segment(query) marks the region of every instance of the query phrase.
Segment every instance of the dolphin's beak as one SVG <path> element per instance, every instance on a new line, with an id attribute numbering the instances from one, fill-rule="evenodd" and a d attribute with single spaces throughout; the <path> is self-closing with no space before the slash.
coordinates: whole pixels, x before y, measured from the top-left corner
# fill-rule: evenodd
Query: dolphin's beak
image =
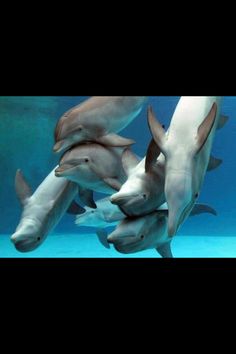
<path id="1" fill-rule="evenodd" d="M 130 204 L 137 203 L 143 199 L 138 195 L 130 195 L 118 193 L 116 194 L 114 194 L 110 199 L 111 203 L 117 205 L 121 206 L 125 204 L 126 204 L 127 208 Z"/>
<path id="2" fill-rule="evenodd" d="M 116 194 L 112 195 L 114 196 L 111 196 L 110 200 L 112 204 L 124 204 L 127 200 L 127 196 L 125 195 L 123 195 L 119 193 Z"/>
<path id="3" fill-rule="evenodd" d="M 187 216 L 192 208 L 194 204 L 192 201 L 185 207 L 185 209 L 180 213 L 174 212 L 169 209 L 168 228 L 168 233 L 169 237 L 174 237 L 177 233 L 179 229 L 182 224 L 186 219 Z"/>
<path id="4" fill-rule="evenodd" d="M 123 243 L 124 241 L 128 241 L 132 240 L 135 236 L 135 234 L 127 233 L 122 233 L 117 230 L 114 231 L 114 232 L 109 235 L 107 241 L 111 244 L 118 244 L 118 245 Z"/>
<path id="5" fill-rule="evenodd" d="M 17 234 L 13 234 L 11 238 L 11 240 L 13 243 L 17 251 L 24 253 L 28 252 L 33 251 L 40 246 L 38 244 L 31 240 L 26 240 L 18 239 L 18 238 Z"/>
<path id="6" fill-rule="evenodd" d="M 58 177 L 62 177 L 64 172 L 67 170 L 63 167 L 58 167 L 55 171 L 55 176 Z"/>
<path id="7" fill-rule="evenodd" d="M 64 140 L 58 142 L 54 145 L 53 150 L 53 151 L 57 153 L 61 152 L 64 148 L 65 142 Z"/>
<path id="8" fill-rule="evenodd" d="M 63 166 L 59 166 L 55 171 L 55 176 L 58 177 L 64 177 L 67 171 L 68 171 L 74 167 L 70 165 L 61 165 Z"/>
<path id="9" fill-rule="evenodd" d="M 11 242 L 15 243 L 17 241 L 17 237 L 18 237 L 16 233 L 14 233 L 11 237 L 11 239 L 10 237 Z"/>
<path id="10" fill-rule="evenodd" d="M 122 237 L 116 233 L 118 232 L 113 232 L 112 235 L 111 233 L 107 239 L 108 243 L 113 244 Z"/>
<path id="11" fill-rule="evenodd" d="M 173 237 L 177 234 L 180 223 L 180 218 L 178 214 L 179 213 L 174 212 L 169 209 L 168 226 L 168 235 L 169 237 Z"/>
<path id="12" fill-rule="evenodd" d="M 176 234 L 178 230 L 178 228 L 177 223 L 169 223 L 168 226 L 168 236 L 170 237 L 174 237 Z"/>

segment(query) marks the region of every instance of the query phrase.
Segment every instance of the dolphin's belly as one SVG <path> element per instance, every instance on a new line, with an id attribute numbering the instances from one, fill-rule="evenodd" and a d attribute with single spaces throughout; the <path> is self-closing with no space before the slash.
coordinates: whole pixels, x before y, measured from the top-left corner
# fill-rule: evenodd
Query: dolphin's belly
<path id="1" fill-rule="evenodd" d="M 120 97 L 112 97 L 104 100 L 104 104 L 94 108 L 94 109 L 81 112 L 82 114 L 82 120 L 83 120 L 104 128 L 107 133 L 117 133 L 122 130 L 136 118 L 141 111 L 144 104 L 147 98 L 141 97 L 140 98 L 134 97 Z"/>
<path id="2" fill-rule="evenodd" d="M 173 116 L 171 123 L 170 129 L 169 136 L 174 136 L 178 135 L 179 137 L 186 138 L 186 134 L 191 135 L 196 135 L 199 127 L 208 114 L 214 102 L 220 104 L 220 98 L 215 96 L 210 97 L 206 96 L 199 97 L 195 96 L 193 97 L 182 97 L 179 102 Z"/>
<path id="3" fill-rule="evenodd" d="M 113 122 L 111 118 L 110 117 L 108 125 L 109 127 L 109 132 L 114 132 L 118 133 L 122 130 L 126 128 L 141 112 L 143 108 L 139 108 L 139 109 L 135 111 L 122 116 L 123 115 L 115 117 L 114 116 Z"/>

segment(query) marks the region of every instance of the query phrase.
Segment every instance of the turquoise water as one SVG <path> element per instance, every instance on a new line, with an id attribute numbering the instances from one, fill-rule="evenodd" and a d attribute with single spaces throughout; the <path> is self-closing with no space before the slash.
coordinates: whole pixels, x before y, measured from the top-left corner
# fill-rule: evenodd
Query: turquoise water
<path id="1" fill-rule="evenodd" d="M 22 254 L 16 251 L 9 239 L 18 224 L 21 212 L 14 190 L 14 180 L 16 169 L 21 168 L 34 190 L 57 164 L 59 157 L 51 152 L 54 141 L 54 128 L 59 118 L 65 111 L 89 97 L 89 96 L 81 97 L 0 97 L 0 148 L 1 170 L 0 205 L 1 216 L 0 223 L 0 257 L 125 257 L 160 257 L 155 250 L 146 251 L 138 254 L 126 256 L 120 254 L 113 249 L 107 250 L 99 243 L 94 233 L 88 228 L 79 228 L 74 225 L 74 217 L 66 214 L 53 233 L 38 250 L 27 254 Z M 229 121 L 223 129 L 217 132 L 214 144 L 213 155 L 224 160 L 219 169 L 207 174 L 201 196 L 200 201 L 209 204 L 217 210 L 218 216 L 204 215 L 189 219 L 182 227 L 173 243 L 173 252 L 175 257 L 236 257 L 236 190 L 235 175 L 236 167 L 235 163 L 236 143 L 236 96 L 224 97 L 222 113 L 230 117 Z M 144 156 L 150 139 L 150 135 L 147 124 L 145 108 L 138 118 L 122 132 L 122 135 L 133 139 L 137 142 L 133 150 L 139 155 Z M 172 115 L 180 96 L 173 96 L 164 97 L 158 96 L 149 98 L 149 102 L 153 107 L 160 121 L 168 127 Z"/>
<path id="2" fill-rule="evenodd" d="M 123 255 L 117 252 L 112 246 L 110 250 L 104 248 L 99 242 L 94 234 L 83 234 L 79 232 L 76 234 L 56 234 L 50 235 L 43 245 L 35 251 L 28 253 L 19 253 L 9 241 L 9 235 L 1 235 L 0 242 L 1 257 L 4 258 L 14 257 L 21 258 L 71 258 L 69 257 L 77 258 L 161 258 L 159 254 L 154 250 L 149 250 L 141 252 L 137 254 Z M 210 237 L 203 235 L 187 236 L 177 236 L 173 241 L 172 248 L 173 254 L 175 258 L 224 258 L 228 257 L 232 258 L 236 258 L 236 237 L 227 237 L 227 236 Z"/>

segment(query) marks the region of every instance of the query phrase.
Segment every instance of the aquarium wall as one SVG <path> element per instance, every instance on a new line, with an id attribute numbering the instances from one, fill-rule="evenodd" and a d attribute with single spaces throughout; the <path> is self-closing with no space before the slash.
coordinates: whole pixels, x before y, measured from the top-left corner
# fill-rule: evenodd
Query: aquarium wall
<path id="1" fill-rule="evenodd" d="M 0 169 L 1 173 L 0 198 L 0 234 L 12 234 L 18 224 L 21 211 L 14 189 L 14 181 L 16 170 L 20 168 L 34 190 L 57 164 L 59 156 L 53 153 L 52 149 L 54 141 L 54 129 L 57 122 L 64 112 L 83 101 L 90 96 L 64 97 L 56 97 L 0 97 Z M 236 236 L 236 184 L 235 180 L 236 166 L 236 96 L 229 96 L 224 98 L 222 113 L 229 116 L 230 120 L 224 128 L 217 132 L 213 152 L 214 156 L 223 159 L 223 163 L 218 169 L 207 174 L 203 189 L 201 194 L 200 201 L 209 204 L 217 210 L 219 216 L 203 215 L 189 219 L 181 229 L 181 235 L 201 235 L 206 234 L 210 236 Z M 137 142 L 133 149 L 139 156 L 144 156 L 151 137 L 147 123 L 147 113 L 145 109 L 137 119 L 123 131 L 122 135 L 133 139 Z M 154 109 L 159 120 L 168 127 L 171 118 L 180 96 L 153 96 L 148 100 Z M 58 233 L 68 233 L 89 232 L 86 228 L 81 231 L 74 225 L 74 217 L 66 215 L 54 231 Z"/>

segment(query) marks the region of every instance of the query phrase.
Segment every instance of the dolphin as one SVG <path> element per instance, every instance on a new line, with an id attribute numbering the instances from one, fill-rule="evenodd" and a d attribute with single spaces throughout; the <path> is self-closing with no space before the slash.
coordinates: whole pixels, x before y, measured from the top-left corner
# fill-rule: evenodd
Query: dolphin
<path id="1" fill-rule="evenodd" d="M 74 214 L 83 212 L 83 209 L 73 201 L 78 193 L 78 187 L 76 184 L 65 179 L 59 179 L 55 177 L 55 168 L 33 194 L 21 171 L 17 171 L 15 179 L 15 184 L 16 192 L 23 209 L 20 222 L 15 232 L 11 237 L 11 240 L 14 244 L 17 250 L 21 252 L 27 252 L 32 251 L 39 247 L 45 240 L 47 236 L 59 222 L 67 210 Z"/>
<path id="2" fill-rule="evenodd" d="M 221 117 L 220 113 L 222 100 L 222 97 L 214 96 L 199 96 L 185 97 L 185 96 L 180 99 L 172 119 L 168 132 L 166 133 L 162 126 L 155 117 L 153 110 L 149 106 L 148 120 L 150 129 L 157 146 L 164 155 L 166 159 L 166 168 L 165 191 L 166 198 L 169 210 L 168 229 L 169 236 L 174 236 L 177 232 L 180 226 L 187 218 L 195 204 L 199 196 L 209 164 L 211 152 L 216 130 L 224 125 L 226 121 L 225 117 Z"/>
<path id="3" fill-rule="evenodd" d="M 89 207 L 85 207 L 85 213 L 80 213 L 76 216 L 76 220 L 75 222 L 77 226 L 83 226 L 97 228 L 104 228 L 117 225 L 118 222 L 122 220 L 126 217 L 124 213 L 115 205 L 111 204 L 109 196 L 100 200 L 96 202 L 97 208 L 98 209 L 94 209 Z"/>
<path id="4" fill-rule="evenodd" d="M 168 210 L 159 210 L 142 217 L 124 219 L 118 226 L 115 231 L 108 236 L 107 241 L 114 246 L 117 251 L 124 254 L 128 254 L 135 253 L 150 249 L 156 249 L 159 254 L 164 258 L 173 258 L 171 247 L 172 238 L 168 234 Z M 215 215 L 217 215 L 214 209 L 206 205 L 199 204 L 195 206 L 191 214 L 192 216 L 204 213 L 209 213 Z"/>
<path id="5" fill-rule="evenodd" d="M 112 194 L 121 188 L 122 184 L 126 181 L 127 177 L 122 166 L 121 157 L 124 149 L 122 148 L 106 147 L 99 144 L 92 143 L 90 144 L 84 144 L 76 146 L 64 153 L 60 161 L 59 166 L 55 171 L 55 175 L 58 177 L 63 177 L 80 185 L 80 198 L 88 207 L 96 208 L 96 205 L 93 199 L 93 195 L 92 191 L 108 194 Z"/>
<path id="6" fill-rule="evenodd" d="M 128 126 L 140 113 L 144 105 L 148 99 L 146 96 L 94 96 L 81 104 L 71 109 L 62 116 L 57 125 L 55 131 L 55 142 L 54 151 L 59 152 L 63 150 L 68 149 L 72 146 L 81 143 L 88 142 L 96 142 L 104 145 L 113 146 L 131 146 L 135 141 L 124 138 L 115 134 L 118 133 Z"/>
<path id="7" fill-rule="evenodd" d="M 124 169 L 128 177 L 127 181 L 122 186 L 118 193 L 111 196 L 111 203 L 118 205 L 124 214 L 131 217 L 136 216 L 142 216 L 150 213 L 159 208 L 162 204 L 166 202 L 165 190 L 166 164 L 165 157 L 161 152 L 154 140 L 152 139 L 149 145 L 146 156 L 140 163 L 137 157 L 129 150 L 125 150 L 122 157 L 122 161 Z M 211 171 L 219 167 L 223 160 L 218 159 L 211 155 L 208 167 L 208 171 Z M 224 117 L 224 122 L 227 120 Z"/>
<path id="8" fill-rule="evenodd" d="M 150 213 L 157 209 L 166 201 L 164 192 L 165 178 L 165 158 L 163 154 L 160 155 L 160 151 L 153 139 L 149 146 L 146 156 L 140 163 L 130 150 L 125 150 L 125 151 L 122 157 L 123 166 L 128 177 L 127 181 L 122 186 L 119 192 L 111 196 L 111 203 L 118 205 L 123 212 L 128 216 L 142 216 Z"/>

